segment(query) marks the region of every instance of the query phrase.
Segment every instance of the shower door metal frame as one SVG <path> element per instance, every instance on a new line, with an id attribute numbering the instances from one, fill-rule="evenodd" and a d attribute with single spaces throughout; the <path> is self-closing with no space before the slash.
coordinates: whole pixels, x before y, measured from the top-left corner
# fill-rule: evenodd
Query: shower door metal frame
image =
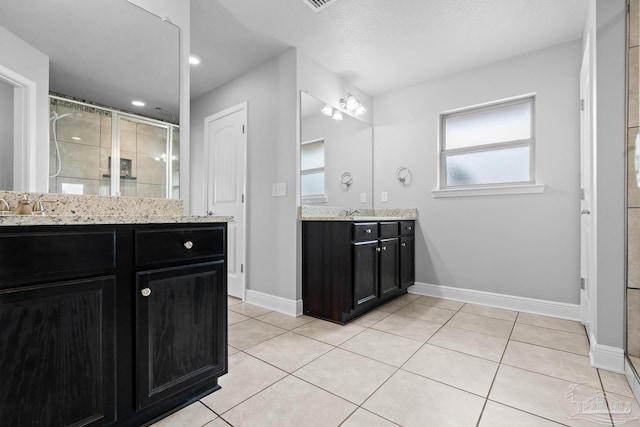
<path id="1" fill-rule="evenodd" d="M 173 137 L 173 128 L 179 127 L 175 125 L 122 112 L 116 111 L 112 111 L 112 154 L 111 152 L 112 165 L 120 165 L 120 120 L 125 119 L 134 122 L 164 128 L 166 133 L 165 138 L 166 143 L 165 147 L 166 153 L 165 182 L 165 199 L 171 199 L 172 191 L 172 169 Z M 111 173 L 111 196 L 121 196 L 120 187 L 120 178 L 119 174 Z"/>

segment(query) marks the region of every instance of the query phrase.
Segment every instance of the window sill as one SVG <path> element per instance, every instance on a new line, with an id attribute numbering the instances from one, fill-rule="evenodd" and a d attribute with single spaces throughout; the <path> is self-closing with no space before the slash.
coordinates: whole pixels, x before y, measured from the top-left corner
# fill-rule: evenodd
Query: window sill
<path id="1" fill-rule="evenodd" d="M 464 188 L 455 189 L 433 190 L 431 195 L 435 198 L 460 197 L 488 196 L 499 195 L 535 194 L 543 193 L 545 189 L 545 184 L 528 184 L 526 185 L 498 186 L 490 187 Z"/>
<path id="2" fill-rule="evenodd" d="M 325 203 L 329 200 L 327 196 L 323 194 L 324 195 L 301 196 L 301 203 L 304 204 L 310 204 Z"/>

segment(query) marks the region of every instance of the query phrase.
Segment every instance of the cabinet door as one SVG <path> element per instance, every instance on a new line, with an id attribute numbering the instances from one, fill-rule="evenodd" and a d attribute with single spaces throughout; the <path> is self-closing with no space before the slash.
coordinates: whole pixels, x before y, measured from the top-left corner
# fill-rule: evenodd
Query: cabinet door
<path id="1" fill-rule="evenodd" d="M 217 385 L 217 377 L 227 372 L 226 277 L 226 270 L 224 260 L 199 264 L 137 273 L 136 318 L 136 380 L 137 410 L 141 409 L 171 397 L 180 392 L 209 384 Z"/>
<path id="2" fill-rule="evenodd" d="M 115 420 L 115 277 L 107 277 L 32 286 L 27 288 L 0 291 L 0 397 L 0 424 L 8 426 L 84 426 L 105 425 Z"/>
<path id="3" fill-rule="evenodd" d="M 399 242 L 398 238 L 392 238 L 390 239 L 384 239 L 379 241 L 380 249 L 380 267 L 379 271 L 380 277 L 380 296 L 381 298 L 393 291 L 399 289 Z"/>
<path id="4" fill-rule="evenodd" d="M 406 236 L 400 238 L 400 279 L 402 288 L 406 288 L 414 284 L 415 276 L 415 240 L 413 236 Z"/>
<path id="5" fill-rule="evenodd" d="M 378 258 L 378 245 L 376 240 L 370 242 L 356 243 L 352 244 L 353 256 L 353 309 L 357 309 L 364 304 L 377 298 L 378 281 L 377 280 Z"/>

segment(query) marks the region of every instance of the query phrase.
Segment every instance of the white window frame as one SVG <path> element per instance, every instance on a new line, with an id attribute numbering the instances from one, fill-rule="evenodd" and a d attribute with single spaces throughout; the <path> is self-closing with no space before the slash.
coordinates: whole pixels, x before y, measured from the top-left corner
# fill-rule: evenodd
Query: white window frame
<path id="1" fill-rule="evenodd" d="M 328 199 L 326 195 L 326 182 L 323 188 L 325 188 L 325 192 L 320 194 L 305 195 L 301 195 L 301 201 L 303 204 L 322 203 L 326 203 Z M 326 158 L 323 167 L 304 169 L 300 168 L 300 179 L 302 182 L 302 177 L 305 175 L 321 172 L 323 173 L 323 180 L 326 180 L 325 170 L 326 164 Z M 326 156 L 325 150 L 326 146 L 324 138 L 321 138 L 313 140 L 307 141 L 301 143 L 301 155 L 302 157 L 302 152 L 305 146 L 313 145 L 318 144 L 322 144 L 323 148 L 323 152 Z M 301 191 L 302 193 L 302 186 Z"/>
<path id="2" fill-rule="evenodd" d="M 544 185 L 536 184 L 536 164 L 535 115 L 536 97 L 534 93 L 520 96 L 443 112 L 439 116 L 438 135 L 438 167 L 437 190 L 432 191 L 433 197 L 448 197 L 531 193 L 540 193 L 544 191 Z M 496 110 L 523 103 L 531 103 L 530 138 L 492 143 L 460 148 L 446 149 L 446 119 L 481 112 Z M 446 185 L 446 160 L 448 156 L 471 153 L 488 152 L 494 150 L 518 147 L 529 147 L 529 179 L 524 181 L 491 183 L 487 184 L 455 185 Z"/>

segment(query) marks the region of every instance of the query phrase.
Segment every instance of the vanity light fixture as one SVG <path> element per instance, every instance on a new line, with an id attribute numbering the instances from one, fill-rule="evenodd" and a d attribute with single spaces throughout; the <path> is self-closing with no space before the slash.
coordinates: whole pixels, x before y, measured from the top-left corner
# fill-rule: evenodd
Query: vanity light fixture
<path id="1" fill-rule="evenodd" d="M 134 100 L 130 103 L 132 103 L 132 105 L 139 107 L 144 107 L 146 105 L 145 102 L 137 100 Z"/>
<path id="2" fill-rule="evenodd" d="M 200 58 L 197 57 L 192 55 L 193 56 L 189 56 L 189 63 L 192 65 L 199 65 L 201 61 Z"/>
<path id="3" fill-rule="evenodd" d="M 365 114 L 367 110 L 364 106 L 353 94 L 347 93 L 347 95 L 339 100 L 339 104 L 341 109 L 354 112 L 355 115 L 358 116 Z"/>

